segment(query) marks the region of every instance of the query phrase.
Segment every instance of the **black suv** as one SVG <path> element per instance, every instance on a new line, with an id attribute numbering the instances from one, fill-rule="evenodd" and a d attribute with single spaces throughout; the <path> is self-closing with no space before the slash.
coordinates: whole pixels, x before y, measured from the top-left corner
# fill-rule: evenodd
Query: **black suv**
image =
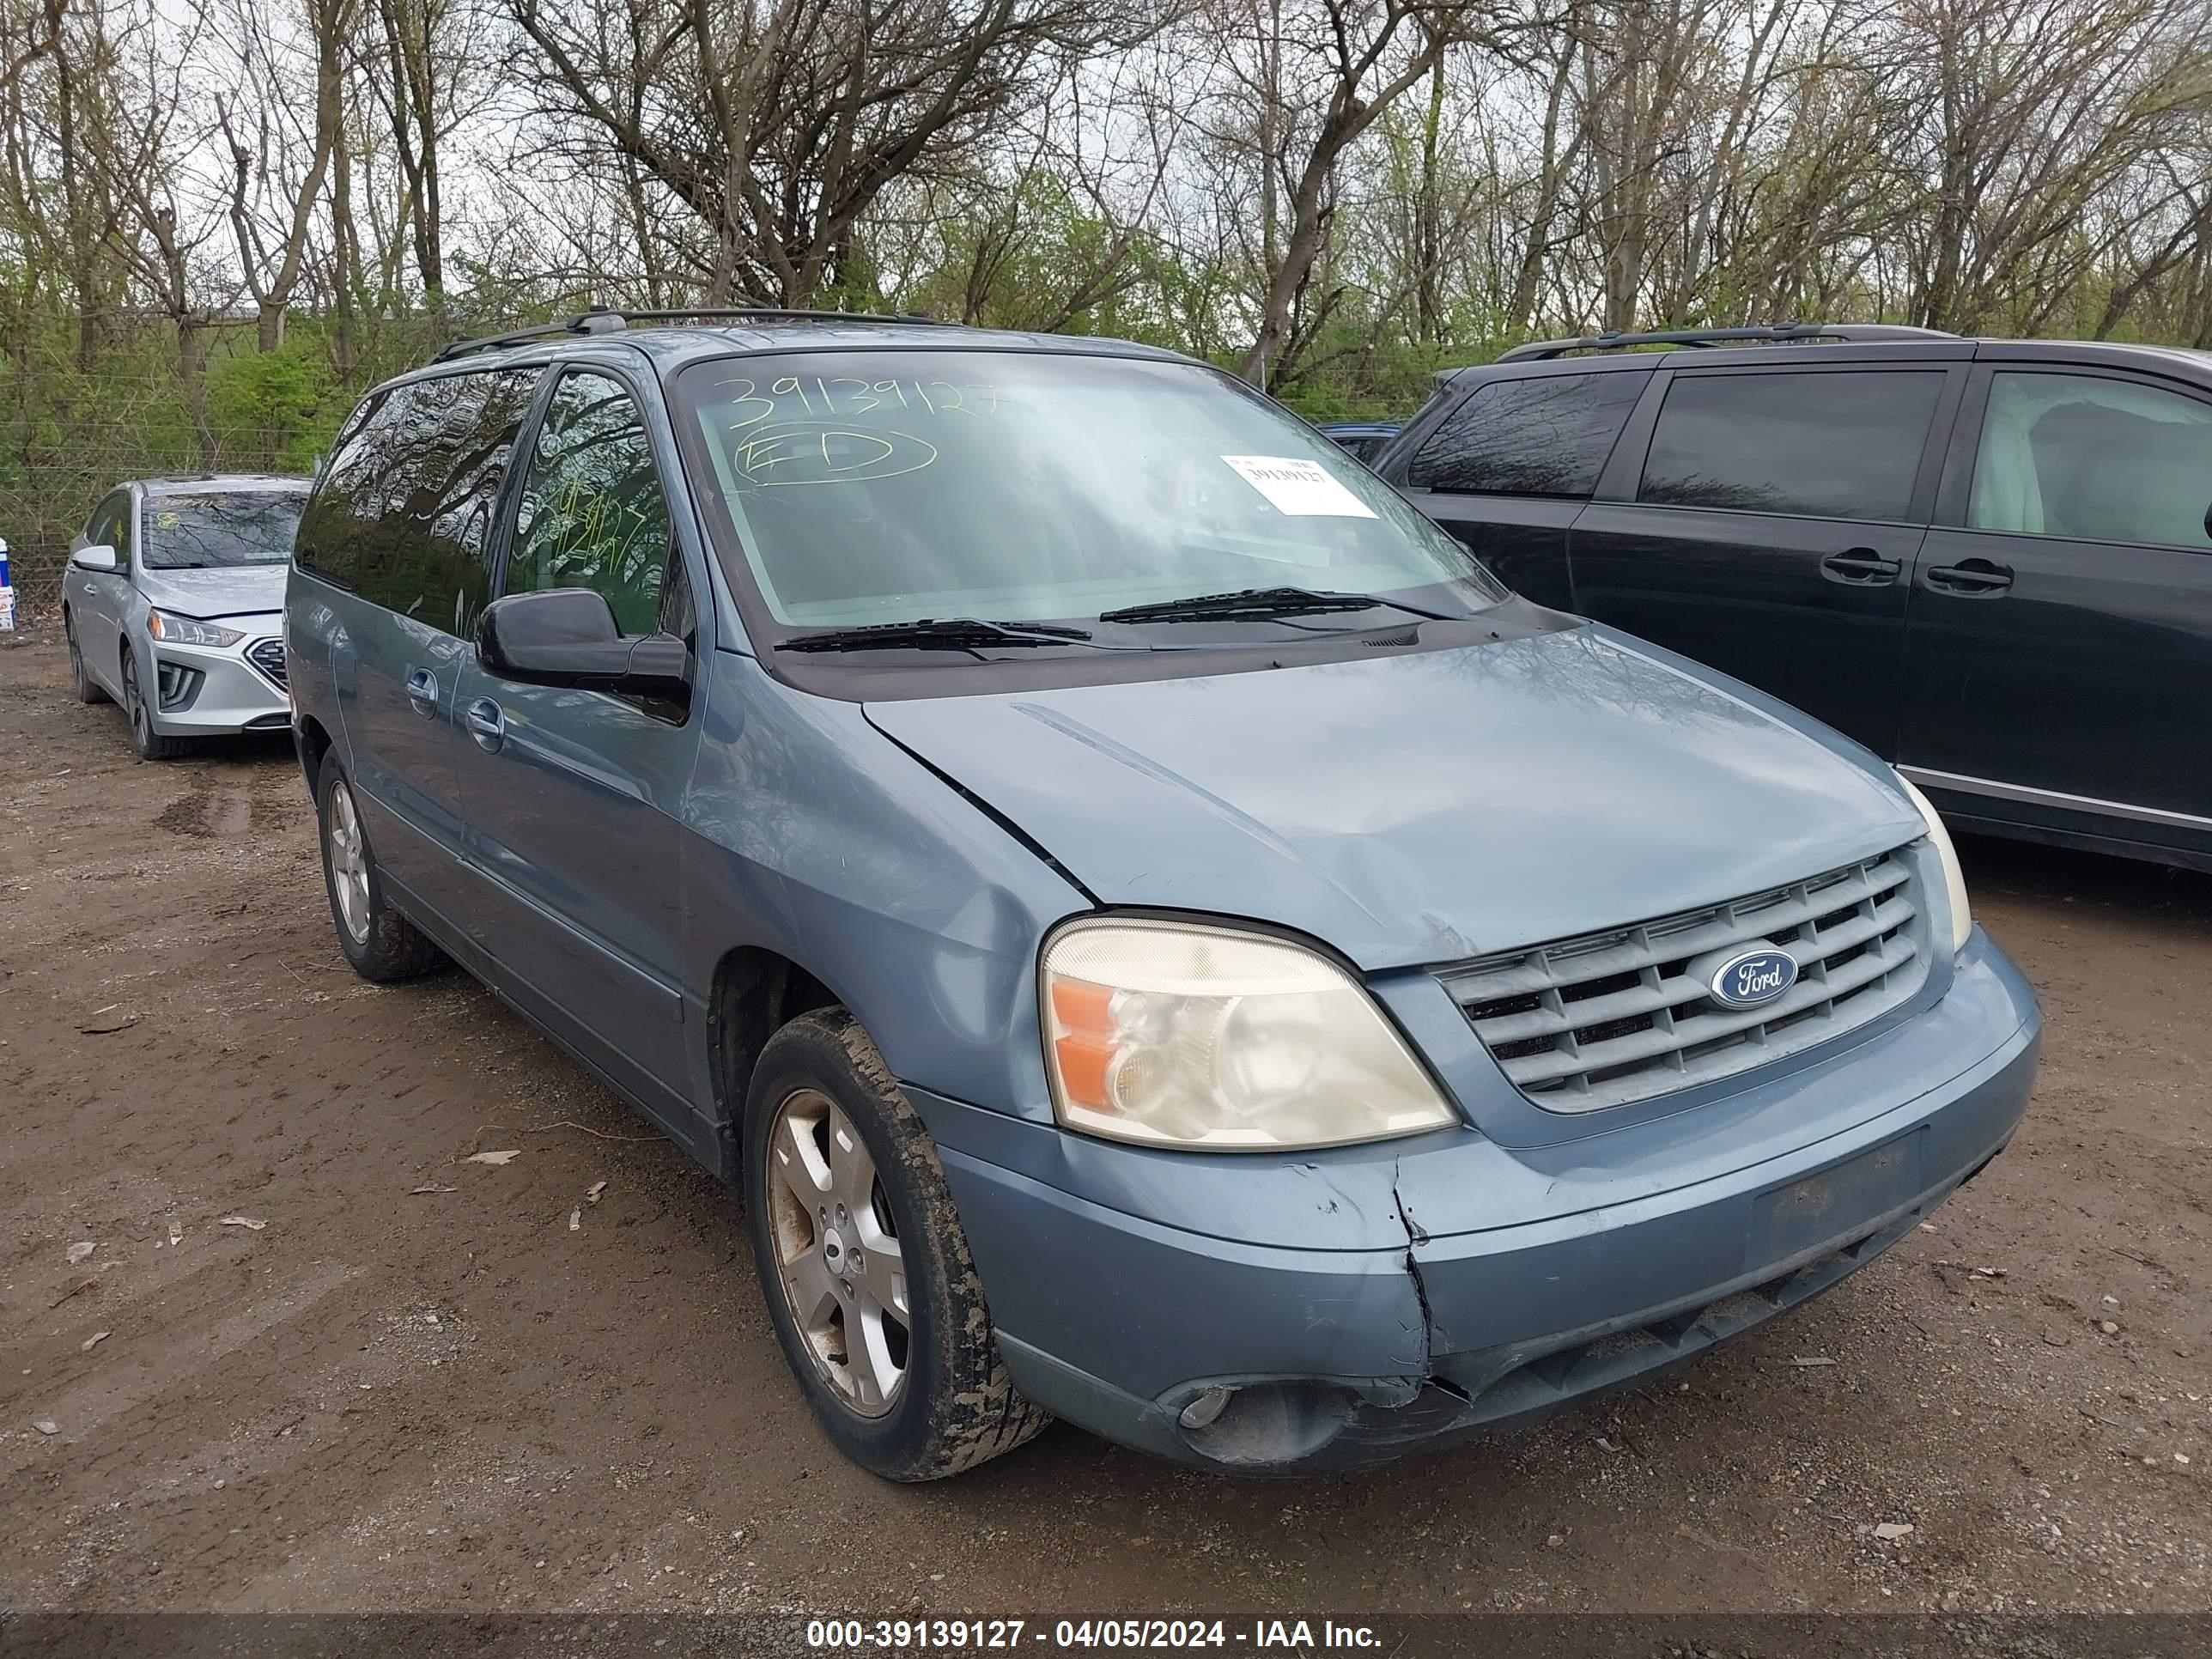
<path id="1" fill-rule="evenodd" d="M 1739 677 L 1852 734 L 1923 786 L 1961 826 L 2212 868 L 2212 353 L 2106 343 L 1978 340 L 1889 325 L 1788 325 L 1544 342 L 1439 377 L 1436 394 L 1374 465 L 1510 585 L 1532 599 L 1607 622 Z"/>

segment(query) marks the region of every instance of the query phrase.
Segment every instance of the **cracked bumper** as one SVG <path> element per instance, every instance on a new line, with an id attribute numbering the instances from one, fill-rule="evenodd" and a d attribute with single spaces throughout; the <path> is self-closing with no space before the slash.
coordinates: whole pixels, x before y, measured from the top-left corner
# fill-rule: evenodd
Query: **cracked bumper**
<path id="1" fill-rule="evenodd" d="M 1729 1171 L 1663 1185 L 1650 1156 L 1594 1136 L 1539 1175 L 1557 1212 L 1482 1226 L 1486 1195 L 1528 1181 L 1529 1160 L 1468 1133 L 1446 1146 L 1269 1163 L 1194 1154 L 1133 1156 L 1064 1136 L 1036 1153 L 945 1102 L 908 1091 L 934 1132 L 1015 1383 L 1041 1406 L 1101 1435 L 1182 1462 L 1249 1473 L 1310 1473 L 1356 1468 L 1540 1414 L 1644 1379 L 1808 1299 L 1875 1258 L 2004 1147 L 2022 1113 L 2033 1075 L 2039 1033 L 2032 995 L 2012 967 L 1984 940 L 1920 1031 L 1851 1052 L 1813 1082 L 1786 1080 L 1761 1110 L 1808 1126 L 1797 1141 Z M 1224 1386 L 1237 1391 L 1211 1425 L 1184 1427 L 1184 1408 Z M 1255 1206 L 1312 1199 L 1319 1180 L 1327 1199 L 1297 1217 L 1262 1214 Z M 1682 1160 L 1711 1151 L 1685 1113 Z M 1198 1231 L 1205 1190 L 1228 1237 Z M 1858 1102 L 1842 1130 L 1834 1114 L 1838 1099 Z"/>

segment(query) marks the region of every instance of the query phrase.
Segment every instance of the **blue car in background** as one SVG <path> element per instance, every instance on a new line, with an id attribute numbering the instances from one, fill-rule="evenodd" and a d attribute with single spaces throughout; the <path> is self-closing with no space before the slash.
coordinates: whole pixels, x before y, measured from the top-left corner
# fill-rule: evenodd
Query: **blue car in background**
<path id="1" fill-rule="evenodd" d="M 1648 1376 L 1826 1290 L 1887 1249 L 2008 1144 L 2031 1090 L 2039 1027 L 2028 986 L 1972 921 L 1956 856 L 1928 803 L 1867 750 L 1758 692 L 1616 632 L 1525 601 L 1312 428 L 1208 366 L 1138 345 L 834 316 L 595 314 L 463 347 L 374 391 L 342 428 L 300 526 L 285 617 L 297 751 L 314 798 L 338 948 L 374 981 L 460 962 L 739 1191 L 769 1320 L 820 1424 L 862 1466 L 899 1481 L 949 1475 L 1020 1443 L 1054 1416 L 1186 1464 L 1244 1472 L 1344 1469 L 1511 1423 Z"/>
<path id="2" fill-rule="evenodd" d="M 1397 422 L 1332 422 L 1321 425 L 1319 429 L 1340 447 L 1365 465 L 1372 462 L 1401 428 Z"/>

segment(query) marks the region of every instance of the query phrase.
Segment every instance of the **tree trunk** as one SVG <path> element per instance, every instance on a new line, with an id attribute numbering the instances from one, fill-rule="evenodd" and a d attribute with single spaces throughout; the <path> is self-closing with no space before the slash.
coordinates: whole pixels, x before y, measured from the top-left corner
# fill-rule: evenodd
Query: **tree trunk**
<path id="1" fill-rule="evenodd" d="M 1443 339 L 1443 238 L 1440 148 L 1445 88 L 1444 66 L 1441 55 L 1430 74 L 1429 95 L 1422 127 L 1421 170 L 1417 198 L 1414 234 L 1416 267 L 1415 307 L 1418 337 L 1424 345 L 1435 345 Z"/>
<path id="2" fill-rule="evenodd" d="M 352 212 L 350 143 L 343 119 L 337 127 L 333 147 L 331 186 L 333 316 L 333 362 L 340 386 L 350 394 L 354 386 L 356 297 L 358 269 L 357 239 Z"/>
<path id="3" fill-rule="evenodd" d="M 178 357 L 181 398 L 198 441 L 202 471 L 213 472 L 218 469 L 219 447 L 208 419 L 205 380 L 207 352 L 205 332 L 208 320 L 204 315 L 185 313 L 177 317 Z"/>

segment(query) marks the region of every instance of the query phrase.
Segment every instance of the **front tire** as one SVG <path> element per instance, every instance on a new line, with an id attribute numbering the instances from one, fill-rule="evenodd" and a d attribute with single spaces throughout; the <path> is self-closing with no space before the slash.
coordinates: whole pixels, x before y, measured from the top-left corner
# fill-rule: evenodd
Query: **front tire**
<path id="1" fill-rule="evenodd" d="M 73 613 L 64 606 L 63 616 L 72 678 L 72 696 L 82 704 L 95 704 L 107 700 L 106 693 L 90 675 L 84 661 Z"/>
<path id="2" fill-rule="evenodd" d="M 120 645 L 119 666 L 123 705 L 128 723 L 132 748 L 143 761 L 164 761 L 176 758 L 189 751 L 190 740 L 159 734 L 154 728 L 151 706 L 146 702 L 139 678 L 135 652 L 127 639 Z"/>
<path id="3" fill-rule="evenodd" d="M 446 955 L 388 901 L 346 775 L 334 758 L 325 756 L 321 767 L 318 799 L 319 838 L 330 906 L 340 948 L 356 973 L 372 982 L 389 982 L 418 976 L 444 963 Z"/>
<path id="4" fill-rule="evenodd" d="M 886 1480 L 915 1483 L 961 1473 L 1028 1441 L 1052 1420 L 1016 1391 L 998 1352 L 983 1292 L 931 1139 L 857 1021 L 842 1008 L 803 1014 L 774 1035 L 755 1067 L 747 1099 L 744 1192 L 756 1262 L 777 1338 L 823 1429 L 848 1457 Z"/>

